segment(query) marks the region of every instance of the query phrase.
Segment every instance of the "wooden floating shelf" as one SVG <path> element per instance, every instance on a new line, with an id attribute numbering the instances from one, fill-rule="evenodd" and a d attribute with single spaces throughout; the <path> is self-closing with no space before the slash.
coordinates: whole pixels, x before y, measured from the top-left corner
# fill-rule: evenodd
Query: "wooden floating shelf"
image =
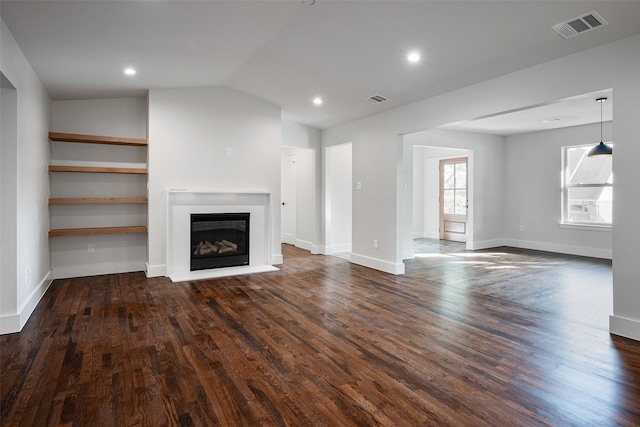
<path id="1" fill-rule="evenodd" d="M 148 203 L 148 198 L 49 198 L 49 204 L 144 204 Z"/>
<path id="2" fill-rule="evenodd" d="M 103 144 L 133 146 L 148 146 L 148 140 L 141 138 L 136 138 L 116 137 L 92 135 L 74 134 L 67 133 L 49 132 L 49 139 L 53 141 L 81 143 Z"/>
<path id="3" fill-rule="evenodd" d="M 51 229 L 48 234 L 49 237 L 70 236 L 103 235 L 112 234 L 124 234 L 147 233 L 147 226 L 130 226 L 126 227 L 110 227 L 88 228 L 60 229 Z"/>
<path id="4" fill-rule="evenodd" d="M 103 173 L 126 174 L 146 174 L 148 173 L 146 168 L 126 168 L 114 167 L 72 166 L 54 165 L 50 165 L 48 169 L 51 172 L 62 172 L 85 173 Z"/>

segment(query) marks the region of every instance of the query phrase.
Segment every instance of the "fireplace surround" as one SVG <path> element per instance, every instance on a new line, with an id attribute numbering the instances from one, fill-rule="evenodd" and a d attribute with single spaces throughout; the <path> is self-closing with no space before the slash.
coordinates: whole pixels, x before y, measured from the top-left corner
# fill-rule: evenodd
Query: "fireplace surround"
<path id="1" fill-rule="evenodd" d="M 258 273 L 279 270 L 273 265 L 282 263 L 282 255 L 273 248 L 271 235 L 273 224 L 271 212 L 274 207 L 269 192 L 214 192 L 171 189 L 166 191 L 166 267 L 163 274 L 175 282 L 212 278 L 252 273 Z M 213 268 L 201 270 L 191 270 L 191 253 L 196 250 L 191 251 L 191 215 L 203 213 L 249 213 L 250 234 L 249 239 L 250 243 L 249 264 L 240 266 Z"/>

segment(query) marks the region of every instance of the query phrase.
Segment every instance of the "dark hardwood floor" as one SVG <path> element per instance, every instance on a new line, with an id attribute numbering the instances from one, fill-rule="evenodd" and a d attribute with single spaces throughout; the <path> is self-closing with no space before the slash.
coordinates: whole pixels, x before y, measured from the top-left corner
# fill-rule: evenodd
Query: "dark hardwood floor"
<path id="1" fill-rule="evenodd" d="M 608 316 L 611 312 L 611 265 L 608 261 L 507 248 L 466 253 L 461 245 L 422 240 L 417 243 L 418 255 L 406 264 L 407 275 L 395 276 L 351 264 L 341 257 L 314 255 L 284 244 L 284 264 L 278 272 L 172 284 L 167 278 L 146 278 L 142 272 L 54 281 L 22 333 L 0 336 L 1 426 L 352 426 L 640 426 L 640 342 L 608 334 Z"/>

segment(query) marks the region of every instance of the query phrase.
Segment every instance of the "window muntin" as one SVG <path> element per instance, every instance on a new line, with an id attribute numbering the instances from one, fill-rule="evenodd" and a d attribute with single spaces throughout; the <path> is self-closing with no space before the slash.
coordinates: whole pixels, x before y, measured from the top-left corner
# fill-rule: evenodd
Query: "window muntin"
<path id="1" fill-rule="evenodd" d="M 444 199 L 443 210 L 445 214 L 462 215 L 467 215 L 467 209 L 466 170 L 467 166 L 466 163 L 457 163 L 453 164 L 443 164 L 443 195 Z"/>
<path id="2" fill-rule="evenodd" d="M 612 194 L 613 182 L 612 157 L 601 157 L 589 158 L 587 155 L 592 146 L 588 145 L 585 146 L 575 146 L 563 147 L 563 184 L 562 199 L 563 223 L 568 224 L 608 226 L 612 226 Z"/>

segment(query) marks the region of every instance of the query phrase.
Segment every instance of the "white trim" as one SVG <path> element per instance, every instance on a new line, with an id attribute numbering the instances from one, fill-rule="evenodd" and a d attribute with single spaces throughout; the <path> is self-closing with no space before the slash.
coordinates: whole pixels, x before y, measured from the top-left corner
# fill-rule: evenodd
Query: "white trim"
<path id="1" fill-rule="evenodd" d="M 28 320 L 53 281 L 52 276 L 52 272 L 50 269 L 45 276 L 29 295 L 15 314 L 4 315 L 0 316 L 0 335 L 12 333 L 20 332 Z"/>
<path id="2" fill-rule="evenodd" d="M 385 272 L 396 275 L 400 275 L 405 273 L 405 268 L 404 263 L 393 263 L 386 261 L 369 257 L 362 255 L 356 254 L 352 252 L 350 255 L 350 261 L 355 264 L 361 265 L 367 267 Z"/>
<path id="3" fill-rule="evenodd" d="M 329 249 L 330 253 L 328 254 L 351 252 L 353 246 L 349 243 L 345 243 L 343 244 L 339 244 L 331 245 Z"/>
<path id="4" fill-rule="evenodd" d="M 147 261 L 145 264 L 146 267 L 145 272 L 147 277 L 161 277 L 165 276 L 166 270 L 166 264 L 150 265 Z"/>
<path id="5" fill-rule="evenodd" d="M 477 250 L 494 248 L 498 247 L 505 246 L 505 239 L 491 239 L 493 240 L 477 241 L 472 241 L 468 242 L 467 247 L 468 250 Z"/>
<path id="6" fill-rule="evenodd" d="M 20 326 L 20 314 L 9 314 L 7 315 L 0 315 L 0 335 L 8 334 L 13 333 L 20 332 L 22 328 Z"/>
<path id="7" fill-rule="evenodd" d="M 629 319 L 618 316 L 611 315 L 609 319 L 610 323 L 609 330 L 611 334 L 619 335 L 628 338 L 640 341 L 640 321 L 631 319 Z"/>
<path id="8" fill-rule="evenodd" d="M 283 255 L 281 254 L 273 254 L 271 257 L 271 264 L 274 265 L 279 265 L 283 264 Z"/>
<path id="9" fill-rule="evenodd" d="M 567 254 L 590 257 L 608 259 L 612 259 L 612 249 L 597 248 L 550 243 L 542 242 L 528 241 L 513 239 L 505 239 L 505 246 L 544 251 Z"/>
<path id="10" fill-rule="evenodd" d="M 330 254 L 327 252 L 327 247 L 323 245 L 313 245 L 310 251 L 312 255 L 313 254 L 317 254 L 328 255 Z"/>
<path id="11" fill-rule="evenodd" d="M 559 226 L 560 228 L 571 229 L 586 230 L 591 231 L 608 232 L 612 232 L 612 225 L 592 225 L 584 224 L 564 223 L 560 223 Z"/>
<path id="12" fill-rule="evenodd" d="M 260 266 L 244 266 L 221 268 L 205 270 L 191 271 L 184 273 L 171 274 L 169 276 L 172 282 L 178 282 L 196 280 L 200 280 L 216 278 L 232 276 L 266 272 L 279 271 L 278 268 L 268 265 L 264 265 Z"/>
<path id="13" fill-rule="evenodd" d="M 296 247 L 304 249 L 310 251 L 313 246 L 312 242 L 306 241 L 300 239 L 296 239 L 295 241 L 295 245 Z"/>

